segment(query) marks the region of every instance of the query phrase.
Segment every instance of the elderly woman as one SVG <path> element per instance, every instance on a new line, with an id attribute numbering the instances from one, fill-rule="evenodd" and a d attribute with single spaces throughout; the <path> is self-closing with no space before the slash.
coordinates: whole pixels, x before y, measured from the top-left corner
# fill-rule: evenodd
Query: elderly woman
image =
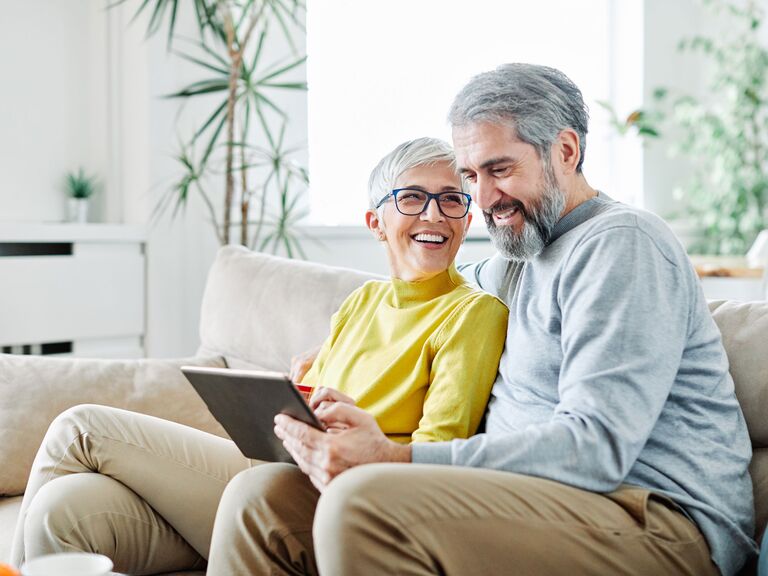
<path id="1" fill-rule="evenodd" d="M 452 149 L 440 140 L 424 138 L 401 144 L 378 164 L 370 178 L 371 209 L 366 212 L 366 223 L 376 238 L 386 245 L 392 280 L 369 282 L 349 296 L 332 319 L 331 332 L 303 383 L 324 389 L 316 392 L 313 407 L 325 401 L 354 401 L 374 416 L 382 429 L 393 441 L 436 441 L 472 435 L 479 424 L 495 377 L 506 331 L 507 311 L 502 302 L 468 285 L 452 265 L 471 220 L 470 201 L 454 169 Z M 94 551 L 112 557 L 116 571 L 143 574 L 201 568 L 212 553 L 208 574 L 275 573 L 274 565 L 232 566 L 226 549 L 239 545 L 228 532 L 238 520 L 227 515 L 232 506 L 217 508 L 228 484 L 228 500 L 236 499 L 243 481 L 258 492 L 266 507 L 276 500 L 291 502 L 291 490 L 271 481 L 287 470 L 306 479 L 293 465 L 249 461 L 231 441 L 160 419 L 112 408 L 91 405 L 72 408 L 54 420 L 36 457 L 23 502 L 11 560 L 18 565 L 27 557 L 62 551 Z M 289 542 L 303 536 L 284 526 L 273 526 L 277 537 Z"/>

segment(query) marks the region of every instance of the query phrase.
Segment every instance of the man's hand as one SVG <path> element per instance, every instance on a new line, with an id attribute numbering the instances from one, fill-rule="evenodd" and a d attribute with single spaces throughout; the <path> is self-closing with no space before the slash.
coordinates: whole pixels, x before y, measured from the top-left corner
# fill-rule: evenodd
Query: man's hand
<path id="1" fill-rule="evenodd" d="M 398 444 L 387 439 L 372 416 L 363 410 L 346 402 L 326 402 L 318 407 L 315 413 L 319 420 L 327 427 L 327 431 L 323 432 L 281 413 L 275 417 L 275 433 L 301 469 L 307 475 L 318 490 L 322 492 L 326 485 L 334 478 L 347 469 L 361 464 L 380 462 L 411 462 L 411 446 Z"/>
<path id="2" fill-rule="evenodd" d="M 308 350 L 291 358 L 291 364 L 289 373 L 289 377 L 292 382 L 296 384 L 300 383 L 313 364 L 318 355 L 320 350 L 320 345 L 318 347 Z"/>

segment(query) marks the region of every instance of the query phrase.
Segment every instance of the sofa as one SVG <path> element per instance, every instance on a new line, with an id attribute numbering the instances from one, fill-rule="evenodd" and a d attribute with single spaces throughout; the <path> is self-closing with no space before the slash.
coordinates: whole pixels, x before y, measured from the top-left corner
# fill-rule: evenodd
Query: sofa
<path id="1" fill-rule="evenodd" d="M 81 403 L 97 403 L 139 411 L 190 425 L 220 435 L 226 435 L 177 369 L 183 364 L 288 371 L 291 356 L 318 345 L 328 333 L 330 317 L 349 293 L 373 275 L 304 261 L 293 261 L 248 251 L 243 247 L 227 246 L 220 250 L 209 273 L 201 309 L 199 349 L 194 357 L 183 359 L 101 360 L 0 355 L 0 436 L 9 440 L 0 444 L 0 562 L 7 561 L 20 502 L 33 457 L 49 423 L 62 410 Z M 750 470 L 753 477 L 757 525 L 764 528 L 768 519 L 768 301 L 746 303 L 719 301 L 709 304 L 722 333 L 736 388 L 750 431 L 754 454 Z"/>

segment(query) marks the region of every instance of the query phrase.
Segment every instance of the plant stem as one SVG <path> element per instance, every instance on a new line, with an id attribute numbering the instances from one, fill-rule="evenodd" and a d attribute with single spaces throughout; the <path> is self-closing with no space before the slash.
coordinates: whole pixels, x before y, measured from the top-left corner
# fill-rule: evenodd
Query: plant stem
<path id="1" fill-rule="evenodd" d="M 234 152 L 233 148 L 234 138 L 234 116 L 237 93 L 237 87 L 240 75 L 240 67 L 242 59 L 242 53 L 235 44 L 235 28 L 231 9 L 224 0 L 220 0 L 218 6 L 221 11 L 225 29 L 228 53 L 230 60 L 229 83 L 226 117 L 226 123 L 227 129 L 225 183 L 226 181 L 223 221 L 223 244 L 228 244 L 230 240 L 231 220 L 231 212 L 234 194 L 234 179 L 233 168 Z"/>
<path id="2" fill-rule="evenodd" d="M 251 193 L 248 187 L 246 162 L 245 143 L 247 136 L 246 130 L 247 122 L 243 122 L 242 139 L 240 148 L 241 182 L 242 195 L 241 198 L 241 228 L 240 243 L 244 246 L 248 246 L 248 217 L 250 209 L 250 199 Z"/>
<path id="3" fill-rule="evenodd" d="M 234 197 L 234 149 L 235 109 L 237 101 L 237 92 L 244 52 L 261 15 L 264 9 L 264 4 L 260 5 L 259 10 L 252 13 L 246 30 L 240 42 L 237 41 L 232 9 L 227 5 L 226 0 L 220 0 L 218 6 L 221 11 L 225 29 L 230 65 L 229 84 L 226 121 L 227 131 L 226 156 L 226 179 L 224 221 L 224 231 L 225 245 L 230 242 L 231 213 Z M 241 230 L 241 243 L 247 246 L 247 219 L 248 205 L 246 181 L 243 177 L 243 186 L 241 200 L 241 212 L 243 223 Z"/>
<path id="4" fill-rule="evenodd" d="M 242 138 L 240 151 L 241 173 L 241 230 L 240 243 L 244 246 L 248 246 L 248 219 L 250 208 L 250 198 L 251 194 L 248 188 L 245 149 L 245 144 L 248 135 L 246 131 L 248 123 L 244 121 Z M 262 2 L 258 11 L 252 13 L 249 20 L 248 27 L 244 33 L 240 47 L 240 60 L 241 62 L 246 48 L 265 8 L 265 3 Z"/>

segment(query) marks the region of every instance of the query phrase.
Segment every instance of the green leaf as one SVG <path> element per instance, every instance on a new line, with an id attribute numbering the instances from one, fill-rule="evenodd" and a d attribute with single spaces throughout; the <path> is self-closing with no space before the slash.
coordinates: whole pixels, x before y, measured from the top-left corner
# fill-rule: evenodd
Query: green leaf
<path id="1" fill-rule="evenodd" d="M 249 72 L 248 76 L 251 77 L 253 74 L 257 65 L 260 61 L 264 43 L 266 39 L 267 34 L 267 30 L 263 29 L 260 34 L 259 37 L 254 54 L 252 58 L 251 64 L 248 68 Z"/>
<path id="2" fill-rule="evenodd" d="M 203 155 L 201 162 L 201 166 L 206 166 L 208 161 L 215 146 L 219 136 L 225 124 L 226 120 L 226 115 L 224 115 L 219 122 L 211 137 Z"/>
<path id="3" fill-rule="evenodd" d="M 293 69 L 303 64 L 306 60 L 308 56 L 304 56 L 272 72 L 261 78 L 257 82 L 257 84 L 261 84 L 267 81 Z"/>
<path id="4" fill-rule="evenodd" d="M 226 98 L 221 105 L 216 108 L 206 121 L 195 133 L 193 137 L 193 141 L 197 139 L 216 119 L 220 114 L 224 113 L 225 115 L 228 102 Z"/>
<path id="5" fill-rule="evenodd" d="M 260 92 L 254 92 L 253 94 L 260 105 L 262 102 L 270 108 L 282 118 L 287 118 L 286 113 L 280 108 L 270 99 Z M 261 111 L 261 106 L 257 104 L 257 109 Z"/>
<path id="6" fill-rule="evenodd" d="M 167 47 L 170 49 L 172 42 L 174 31 L 176 24 L 177 15 L 178 9 L 178 2 L 175 0 L 172 2 L 172 6 L 170 20 L 168 27 Z"/>
<path id="7" fill-rule="evenodd" d="M 220 79 L 211 79 L 202 81 L 196 82 L 177 92 L 166 95 L 165 98 L 188 98 L 194 96 L 230 90 L 228 80 Z"/>
<path id="8" fill-rule="evenodd" d="M 181 58 L 207 69 L 219 73 L 228 78 L 229 74 L 229 69 L 223 66 L 210 63 L 180 51 L 174 51 L 173 53 Z"/>
<path id="9" fill-rule="evenodd" d="M 260 83 L 260 86 L 273 88 L 292 89 L 306 91 L 307 89 L 307 82 L 295 82 L 293 83 Z"/>
<path id="10" fill-rule="evenodd" d="M 638 130 L 638 134 L 653 137 L 659 137 L 659 132 L 653 128 L 651 127 L 643 126 L 645 127 L 639 127 Z"/>

